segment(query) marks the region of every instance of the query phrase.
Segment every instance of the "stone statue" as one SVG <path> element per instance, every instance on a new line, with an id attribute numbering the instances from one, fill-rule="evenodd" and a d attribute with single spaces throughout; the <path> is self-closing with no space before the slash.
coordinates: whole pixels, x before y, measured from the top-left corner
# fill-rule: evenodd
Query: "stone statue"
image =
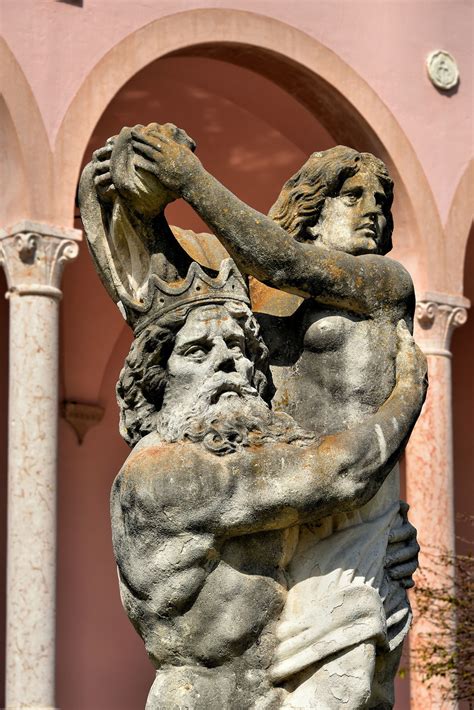
<path id="1" fill-rule="evenodd" d="M 419 413 L 426 392 L 424 358 L 415 347 L 406 324 L 412 326 L 413 292 L 410 278 L 400 265 L 382 256 L 390 247 L 392 185 L 382 162 L 342 147 L 314 155 L 287 184 L 267 219 L 240 202 L 201 167 L 190 138 L 174 125 L 126 128 L 101 151 L 83 173 L 80 190 L 81 209 L 91 251 L 105 285 L 136 334 L 118 385 L 122 435 L 134 447 L 111 491 L 113 535 L 123 603 L 158 672 L 146 708 L 334 708 L 391 707 L 393 676 L 410 615 L 405 588 L 411 584 L 417 549 L 404 507 L 399 505 L 395 466 Z M 202 215 L 235 260 L 225 260 L 217 274 L 199 267 L 178 244 L 164 218 L 164 206 L 181 195 Z M 291 318 L 260 317 L 261 329 L 252 311 L 243 272 L 307 298 Z M 272 404 L 274 389 L 269 361 L 278 387 Z"/>

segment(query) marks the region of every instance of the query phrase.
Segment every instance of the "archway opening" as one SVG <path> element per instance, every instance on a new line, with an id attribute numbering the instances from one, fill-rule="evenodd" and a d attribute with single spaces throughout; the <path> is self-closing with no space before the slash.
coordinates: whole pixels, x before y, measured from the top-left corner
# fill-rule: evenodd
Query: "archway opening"
<path id="1" fill-rule="evenodd" d="M 6 614 L 6 579 L 8 472 L 8 417 L 9 369 L 9 302 L 5 297 L 7 286 L 4 270 L 0 263 L 0 669 L 0 698 L 4 699 L 5 685 Z M 12 224 L 28 213 L 29 202 L 24 162 L 19 139 L 13 118 L 4 97 L 0 95 L 0 181 L 2 192 L 0 222 L 3 227 Z"/>

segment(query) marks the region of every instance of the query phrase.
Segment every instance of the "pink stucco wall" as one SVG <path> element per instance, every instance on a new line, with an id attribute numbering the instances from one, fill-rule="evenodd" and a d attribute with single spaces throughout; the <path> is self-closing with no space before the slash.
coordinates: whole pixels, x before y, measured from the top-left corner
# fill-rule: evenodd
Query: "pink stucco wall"
<path id="1" fill-rule="evenodd" d="M 102 423 L 90 431 L 81 447 L 67 422 L 60 420 L 58 507 L 58 706 L 66 710 L 129 710 L 142 707 L 152 674 L 141 643 L 121 610 L 111 548 L 108 508 L 109 487 L 128 451 L 118 434 L 114 386 L 131 337 L 96 276 L 85 248 L 65 272 L 61 327 L 60 382 L 61 398 L 99 404 L 106 409 Z M 213 2 L 213 8 L 233 8 L 254 13 L 242 21 L 242 42 L 246 43 L 245 28 L 257 14 L 300 30 L 325 48 L 325 62 L 333 53 L 356 73 L 355 96 L 368 87 L 388 108 L 401 132 L 407 137 L 422 168 L 440 224 L 446 223 L 458 185 L 472 156 L 472 3 L 453 0 L 426 2 L 335 1 L 291 3 L 286 2 Z M 288 93 L 258 73 L 227 62 L 201 57 L 182 56 L 157 60 L 122 86 L 112 70 L 92 88 L 97 95 L 115 95 L 81 149 L 84 159 L 123 125 L 166 119 L 183 126 L 197 140 L 199 153 L 207 168 L 247 202 L 266 212 L 284 180 L 302 163 L 309 152 L 334 145 L 334 138 L 321 116 L 316 116 Z M 204 7 L 197 2 L 144 0 L 132 3 L 84 0 L 83 4 L 42 0 L 3 0 L 1 13 L 5 37 L 30 86 L 44 123 L 47 139 L 53 150 L 65 115 L 87 77 L 117 44 L 149 23 L 166 16 Z M 458 505 L 464 509 L 469 492 L 472 451 L 466 387 L 472 360 L 472 323 L 454 336 L 454 383 L 456 488 Z M 448 96 L 435 91 L 425 75 L 425 54 L 439 46 L 452 52 L 460 65 L 460 89 Z M 0 401 L 7 401 L 7 302 L 0 306 Z M 441 277 L 448 269 L 444 247 L 458 249 L 457 268 L 463 274 L 463 230 L 441 245 L 437 263 Z M 395 254 L 408 264 L 418 246 L 409 230 L 400 226 Z M 6 490 L 6 407 L 0 408 L 0 494 Z M 199 230 L 199 220 L 182 205 L 170 207 L 170 222 Z M 0 509 L 0 589 L 4 590 L 5 504 Z M 465 279 L 468 297 L 474 277 L 473 244 L 471 235 Z M 399 683 L 398 710 L 408 708 L 408 680 Z M 395 214 L 399 226 L 412 224 L 403 204 L 396 203 Z M 223 37 L 222 16 L 215 14 L 208 22 Z M 43 179 L 41 160 L 33 155 L 33 175 Z M 183 14 L 180 27 L 193 28 L 194 14 Z M 80 165 L 71 172 L 74 185 L 56 185 L 56 190 L 73 190 Z M 87 121 L 88 105 L 85 101 L 76 121 Z M 139 53 L 142 49 L 131 42 L 126 51 Z M 65 141 L 75 142 L 73 126 Z M 350 112 L 340 121 L 350 123 Z M 376 110 L 367 104 L 367 115 Z M 429 287 L 429 273 L 422 276 Z M 155 58 L 161 54 L 158 41 Z"/>
<path id="2" fill-rule="evenodd" d="M 472 144 L 471 106 L 472 76 L 472 4 L 467 0 L 438 0 L 431 2 L 396 0 L 385 2 L 371 0 L 286 3 L 263 0 L 239 0 L 239 2 L 214 2 L 207 7 L 236 9 L 275 18 L 315 37 L 344 60 L 371 85 L 394 114 L 414 146 L 428 176 L 442 217 L 446 216 L 458 181 L 470 157 L 466 152 L 466 145 Z M 143 0 L 134 3 L 87 0 L 82 4 L 41 0 L 3 0 L 2 9 L 4 31 L 8 43 L 24 71 L 40 107 L 49 137 L 53 141 L 67 107 L 87 75 L 106 52 L 133 31 L 160 17 L 207 6 L 196 0 Z M 435 92 L 425 75 L 424 60 L 429 51 L 442 47 L 452 52 L 460 65 L 462 88 L 452 97 Z M 183 22 L 192 22 L 192 18 L 183 18 Z"/>

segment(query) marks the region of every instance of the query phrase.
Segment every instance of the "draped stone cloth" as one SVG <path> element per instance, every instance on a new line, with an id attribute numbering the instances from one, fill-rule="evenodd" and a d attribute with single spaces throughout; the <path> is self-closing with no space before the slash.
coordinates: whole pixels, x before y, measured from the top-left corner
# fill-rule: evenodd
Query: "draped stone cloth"
<path id="1" fill-rule="evenodd" d="M 398 499 L 398 470 L 394 469 L 376 496 L 363 507 L 353 512 L 330 516 L 313 525 L 305 525 L 301 527 L 294 556 L 288 567 L 289 590 L 287 600 L 277 628 L 279 643 L 270 672 L 274 683 L 280 683 L 329 656 L 370 639 L 374 640 L 380 652 L 390 652 L 400 645 L 409 629 L 411 613 L 406 591 L 400 584 L 390 578 L 384 568 L 384 558 L 391 528 L 402 524 Z"/>

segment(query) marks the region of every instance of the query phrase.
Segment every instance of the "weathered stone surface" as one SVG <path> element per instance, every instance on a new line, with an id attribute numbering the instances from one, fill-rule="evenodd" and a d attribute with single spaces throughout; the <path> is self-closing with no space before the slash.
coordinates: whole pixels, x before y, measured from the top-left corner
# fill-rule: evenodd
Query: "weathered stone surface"
<path id="1" fill-rule="evenodd" d="M 407 506 L 399 502 L 397 462 L 419 413 L 426 390 L 426 365 L 411 336 L 414 302 L 412 281 L 402 266 L 383 255 L 391 248 L 392 183 L 383 164 L 373 156 L 342 147 L 316 154 L 289 180 L 267 218 L 246 206 L 206 172 L 194 153 L 195 145 L 185 133 L 170 124 L 125 129 L 96 154 L 81 179 L 80 200 L 89 244 L 103 282 L 136 334 L 117 387 L 122 434 L 133 448 L 112 489 L 112 527 L 123 604 L 158 672 L 146 708 L 333 708 L 392 707 L 393 679 L 411 617 L 406 592 L 416 565 L 417 547 L 414 530 L 406 518 Z M 217 274 L 194 264 L 170 231 L 162 212 L 167 202 L 182 196 L 204 219 L 235 261 L 225 260 Z M 239 271 L 305 299 L 292 315 L 252 314 L 246 284 Z"/>

